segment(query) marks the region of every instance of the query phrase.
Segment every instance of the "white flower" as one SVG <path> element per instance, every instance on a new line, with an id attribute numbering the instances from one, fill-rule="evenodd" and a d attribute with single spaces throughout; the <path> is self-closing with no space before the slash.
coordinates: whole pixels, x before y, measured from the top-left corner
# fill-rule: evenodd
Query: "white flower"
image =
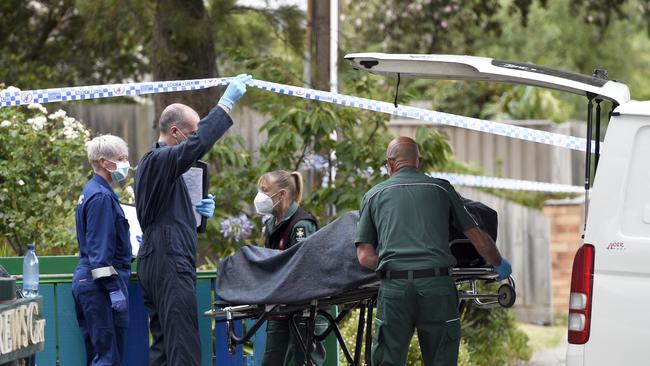
<path id="1" fill-rule="evenodd" d="M 27 123 L 30 124 L 33 129 L 37 131 L 43 129 L 45 124 L 47 121 L 46 117 L 42 116 L 36 116 L 38 117 L 31 118 L 27 120 Z"/>
<path id="2" fill-rule="evenodd" d="M 125 203 L 131 203 L 135 201 L 135 195 L 132 186 L 129 186 L 125 187 L 123 192 L 123 196 L 122 198 Z"/>
<path id="3" fill-rule="evenodd" d="M 72 127 L 81 132 L 85 132 L 87 131 L 84 125 L 81 123 L 77 121 L 75 121 L 72 125 Z"/>
<path id="4" fill-rule="evenodd" d="M 66 117 L 67 113 L 63 110 L 59 109 L 58 111 L 54 113 L 49 115 L 48 118 L 54 120 Z"/>
<path id="5" fill-rule="evenodd" d="M 40 104 L 38 103 L 32 103 L 27 106 L 28 109 L 36 109 L 40 111 L 41 113 L 46 114 L 48 113 L 47 109 Z"/>
<path id="6" fill-rule="evenodd" d="M 79 132 L 69 126 L 63 128 L 62 133 L 67 139 L 74 139 L 79 137 Z"/>
<path id="7" fill-rule="evenodd" d="M 76 121 L 74 118 L 70 117 L 65 117 L 63 121 L 64 127 L 67 127 L 72 128 Z"/>
<path id="8" fill-rule="evenodd" d="M 21 186 L 25 185 L 25 182 L 21 179 L 17 181 L 17 184 Z"/>
<path id="9" fill-rule="evenodd" d="M 12 125 L 11 121 L 5 120 L 0 123 L 0 127 L 8 127 Z"/>
<path id="10" fill-rule="evenodd" d="M 1 90 L 0 91 L 5 92 L 18 92 L 22 91 L 18 88 L 13 86 L 10 86 L 6 88 Z"/>

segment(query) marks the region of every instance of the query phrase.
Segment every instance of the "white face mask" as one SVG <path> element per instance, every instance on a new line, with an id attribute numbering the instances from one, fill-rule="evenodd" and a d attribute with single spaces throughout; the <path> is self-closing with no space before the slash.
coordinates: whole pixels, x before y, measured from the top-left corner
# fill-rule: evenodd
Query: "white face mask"
<path id="1" fill-rule="evenodd" d="M 259 190 L 254 200 L 254 205 L 257 213 L 261 215 L 268 215 L 272 214 L 273 208 L 281 201 L 279 201 L 274 204 L 271 198 L 281 191 L 277 192 L 271 196 L 268 195 L 260 191 Z"/>

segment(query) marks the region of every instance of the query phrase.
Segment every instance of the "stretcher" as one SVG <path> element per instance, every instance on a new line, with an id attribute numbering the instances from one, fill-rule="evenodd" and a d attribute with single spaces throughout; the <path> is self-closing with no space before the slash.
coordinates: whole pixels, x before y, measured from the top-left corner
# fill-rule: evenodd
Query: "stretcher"
<path id="1" fill-rule="evenodd" d="M 372 340 L 373 311 L 375 307 L 380 282 L 376 280 L 349 291 L 333 296 L 313 300 L 300 304 L 231 304 L 220 301 L 214 302 L 212 308 L 204 312 L 205 316 L 214 317 L 216 322 L 226 322 L 228 351 L 234 353 L 237 345 L 247 343 L 268 319 L 284 316 L 288 318 L 292 332 L 306 356 L 308 366 L 312 364 L 309 356 L 313 350 L 314 342 L 324 341 L 333 332 L 349 365 L 370 365 L 370 352 Z M 468 239 L 457 239 L 450 242 L 450 248 L 458 263 L 450 272 L 458 288 L 459 308 L 469 301 L 479 308 L 511 307 L 516 300 L 515 283 L 512 277 L 502 282 L 495 293 L 481 293 L 478 283 L 496 283 L 497 274 L 491 266 L 487 265 Z M 340 331 L 340 324 L 352 311 L 359 309 L 359 315 L 354 352 L 351 352 Z M 235 333 L 234 322 L 239 320 L 255 320 L 254 325 L 240 335 Z M 321 315 L 329 324 L 323 333 L 315 334 L 316 315 Z M 298 324 L 299 319 L 306 319 L 306 333 L 304 338 L 299 329 Z M 340 312 L 335 317 L 327 310 L 337 306 Z M 366 346 L 362 356 L 362 347 L 365 342 Z"/>

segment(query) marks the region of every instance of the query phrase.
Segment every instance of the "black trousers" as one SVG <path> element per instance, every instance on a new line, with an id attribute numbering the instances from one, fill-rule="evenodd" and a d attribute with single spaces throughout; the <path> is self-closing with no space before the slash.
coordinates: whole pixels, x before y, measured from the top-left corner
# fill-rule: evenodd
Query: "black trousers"
<path id="1" fill-rule="evenodd" d="M 187 257 L 174 254 L 157 248 L 139 257 L 137 272 L 144 297 L 144 304 L 148 311 L 150 319 L 150 329 L 153 339 L 149 357 L 151 366 L 199 366 L 201 359 L 200 341 L 198 327 L 196 292 L 196 275 L 195 268 Z"/>

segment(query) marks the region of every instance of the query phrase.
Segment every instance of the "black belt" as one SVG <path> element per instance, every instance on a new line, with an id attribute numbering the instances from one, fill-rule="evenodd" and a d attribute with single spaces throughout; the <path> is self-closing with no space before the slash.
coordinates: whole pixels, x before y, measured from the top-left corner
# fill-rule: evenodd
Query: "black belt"
<path id="1" fill-rule="evenodd" d="M 391 271 L 385 271 L 381 270 L 377 272 L 380 279 L 403 279 L 414 278 L 412 279 L 430 277 L 449 276 L 449 268 L 446 267 L 442 268 L 425 269 L 417 270 Z"/>

